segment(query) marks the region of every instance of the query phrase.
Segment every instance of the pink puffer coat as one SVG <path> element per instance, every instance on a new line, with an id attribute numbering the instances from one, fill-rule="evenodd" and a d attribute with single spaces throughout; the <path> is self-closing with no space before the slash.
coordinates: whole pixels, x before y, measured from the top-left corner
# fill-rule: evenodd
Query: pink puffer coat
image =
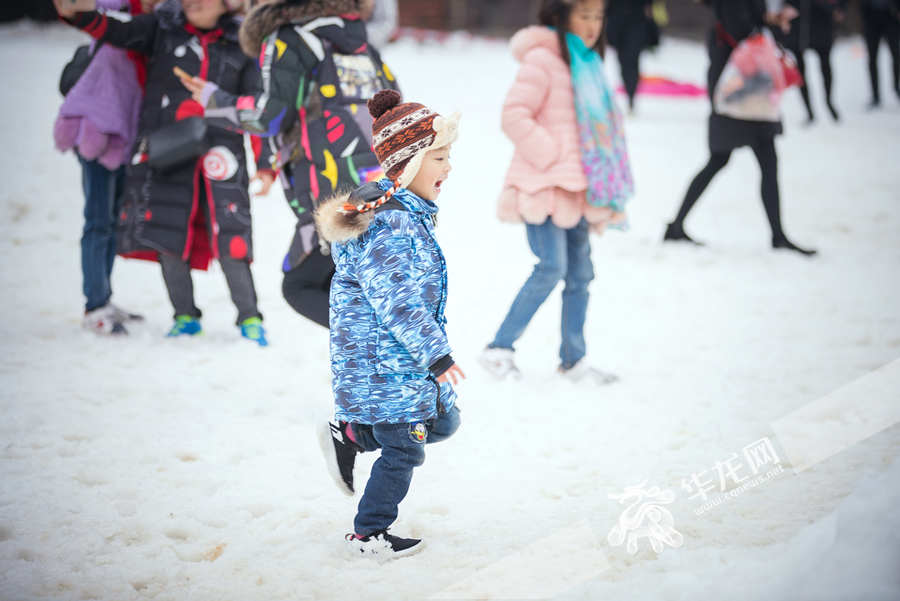
<path id="1" fill-rule="evenodd" d="M 503 191 L 499 199 L 497 213 L 500 221 L 542 224 L 551 215 L 555 225 L 568 229 L 574 227 L 584 215 L 592 225 L 606 224 L 612 214 L 611 210 L 587 206 L 584 193 L 588 184 L 582 165 L 570 70 L 561 55 L 557 33 L 546 27 L 532 26 L 517 32 L 509 43 L 513 56 L 523 64 L 505 102 L 502 117 L 502 128 L 515 145 L 516 149 L 505 179 Z M 602 231 L 601 227 L 592 229 Z"/>

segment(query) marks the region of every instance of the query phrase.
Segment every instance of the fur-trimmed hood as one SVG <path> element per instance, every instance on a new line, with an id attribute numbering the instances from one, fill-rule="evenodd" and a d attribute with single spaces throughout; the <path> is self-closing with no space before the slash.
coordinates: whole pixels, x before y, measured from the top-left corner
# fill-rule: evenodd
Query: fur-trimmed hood
<path id="1" fill-rule="evenodd" d="M 319 205 L 315 213 L 316 224 L 320 237 L 327 242 L 343 242 L 357 239 L 367 231 L 378 213 L 394 210 L 406 211 L 435 218 L 439 208 L 433 201 L 426 200 L 403 188 L 397 189 L 387 202 L 373 209 L 361 213 L 354 211 L 343 211 L 344 203 L 358 205 L 378 200 L 392 185 L 389 179 L 383 179 L 377 182 L 370 182 L 351 192 L 338 193 L 328 198 Z"/>
<path id="2" fill-rule="evenodd" d="M 259 56 L 264 39 L 283 25 L 293 22 L 301 22 L 312 18 L 371 12 L 374 0 L 307 0 L 301 4 L 289 4 L 284 0 L 277 2 L 257 5 L 250 10 L 240 30 L 240 40 L 242 48 L 248 56 L 255 58 Z"/>
<path id="3" fill-rule="evenodd" d="M 315 217 L 318 232 L 321 238 L 328 242 L 339 242 L 357 238 L 367 230 L 377 211 L 372 210 L 361 213 L 341 211 L 343 205 L 353 200 L 353 204 L 360 204 L 377 200 L 386 192 L 375 182 L 370 182 L 351 192 L 340 192 L 333 195 L 321 203 L 316 210 Z"/>
<path id="4" fill-rule="evenodd" d="M 519 31 L 511 38 L 509 46 L 514 58 L 518 61 L 521 62 L 528 51 L 538 47 L 544 47 L 556 54 L 561 56 L 559 40 L 557 33 L 545 26 L 529 26 Z"/>

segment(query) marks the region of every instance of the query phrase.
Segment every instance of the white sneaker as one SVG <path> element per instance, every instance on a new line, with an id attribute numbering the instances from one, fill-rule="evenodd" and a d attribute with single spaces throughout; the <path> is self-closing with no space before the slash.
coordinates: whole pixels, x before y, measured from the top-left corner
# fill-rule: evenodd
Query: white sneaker
<path id="1" fill-rule="evenodd" d="M 134 314 L 122 309 L 111 302 L 107 305 L 112 308 L 115 314 L 119 321 L 123 323 L 128 322 L 144 322 L 144 317 L 138 314 Z"/>
<path id="2" fill-rule="evenodd" d="M 509 349 L 495 348 L 486 348 L 478 359 L 480 364 L 485 367 L 492 376 L 499 380 L 503 380 L 507 375 L 511 375 L 515 379 L 520 379 L 521 375 L 513 360 L 513 351 Z"/>
<path id="3" fill-rule="evenodd" d="M 564 377 L 574 382 L 579 382 L 587 378 L 593 380 L 596 384 L 603 385 L 610 384 L 616 382 L 619 378 L 613 374 L 602 372 L 594 368 L 588 366 L 582 361 L 578 361 L 575 365 L 568 369 L 559 368 L 559 373 Z"/>
<path id="4" fill-rule="evenodd" d="M 96 309 L 85 313 L 82 324 L 84 328 L 103 335 L 126 335 L 127 331 L 123 325 L 121 320 L 112 304 L 108 303 L 102 307 Z"/>

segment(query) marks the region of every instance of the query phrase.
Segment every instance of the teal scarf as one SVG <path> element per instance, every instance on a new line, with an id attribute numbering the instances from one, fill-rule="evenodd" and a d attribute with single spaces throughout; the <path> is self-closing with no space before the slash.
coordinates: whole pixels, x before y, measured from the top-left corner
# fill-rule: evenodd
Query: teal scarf
<path id="1" fill-rule="evenodd" d="M 587 202 L 592 206 L 609 208 L 617 212 L 622 212 L 626 201 L 633 195 L 633 181 L 625 142 L 621 115 L 605 78 L 602 59 L 595 51 L 587 47 L 579 37 L 567 32 L 567 45 L 570 57 L 571 78 L 573 87 L 583 168 L 588 181 Z"/>

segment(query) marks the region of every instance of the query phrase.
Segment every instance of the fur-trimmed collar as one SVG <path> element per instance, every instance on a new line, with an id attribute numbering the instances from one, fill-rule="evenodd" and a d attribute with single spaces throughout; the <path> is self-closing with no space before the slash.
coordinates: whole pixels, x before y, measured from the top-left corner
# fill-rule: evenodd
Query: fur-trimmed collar
<path id="1" fill-rule="evenodd" d="M 422 199 L 404 188 L 397 190 L 389 202 L 375 209 L 361 212 L 342 210 L 345 203 L 355 204 L 371 202 L 381 197 L 391 185 L 389 180 L 384 179 L 377 182 L 370 182 L 351 192 L 339 192 L 324 200 L 317 208 L 315 214 L 317 229 L 321 238 L 328 242 L 341 242 L 359 238 L 370 226 L 376 215 L 385 210 L 400 209 L 412 212 L 432 215 L 438 213 L 438 206 L 433 202 Z"/>
<path id="2" fill-rule="evenodd" d="M 248 56 L 255 58 L 259 56 L 264 39 L 283 25 L 288 23 L 301 21 L 315 17 L 339 16 L 345 14 L 354 14 L 371 10 L 374 0 L 308 0 L 301 4 L 288 4 L 283 0 L 276 2 L 258 5 L 251 9 L 240 29 L 240 40 L 242 48 Z"/>
<path id="3" fill-rule="evenodd" d="M 181 0 L 166 0 L 155 7 L 153 14 L 162 29 L 170 30 L 182 28 L 186 22 L 182 7 Z M 239 30 L 241 23 L 240 17 L 232 14 L 224 14 L 216 25 L 224 31 L 224 37 L 232 41 L 238 41 Z"/>
<path id="4" fill-rule="evenodd" d="M 326 199 L 317 208 L 315 214 L 316 225 L 320 236 L 327 242 L 338 242 L 355 239 L 367 230 L 375 215 L 375 211 L 367 211 L 362 213 L 341 211 L 344 204 L 349 202 L 352 196 L 356 201 L 367 202 L 379 198 L 384 192 L 374 183 L 370 183 L 353 192 L 339 192 Z"/>

